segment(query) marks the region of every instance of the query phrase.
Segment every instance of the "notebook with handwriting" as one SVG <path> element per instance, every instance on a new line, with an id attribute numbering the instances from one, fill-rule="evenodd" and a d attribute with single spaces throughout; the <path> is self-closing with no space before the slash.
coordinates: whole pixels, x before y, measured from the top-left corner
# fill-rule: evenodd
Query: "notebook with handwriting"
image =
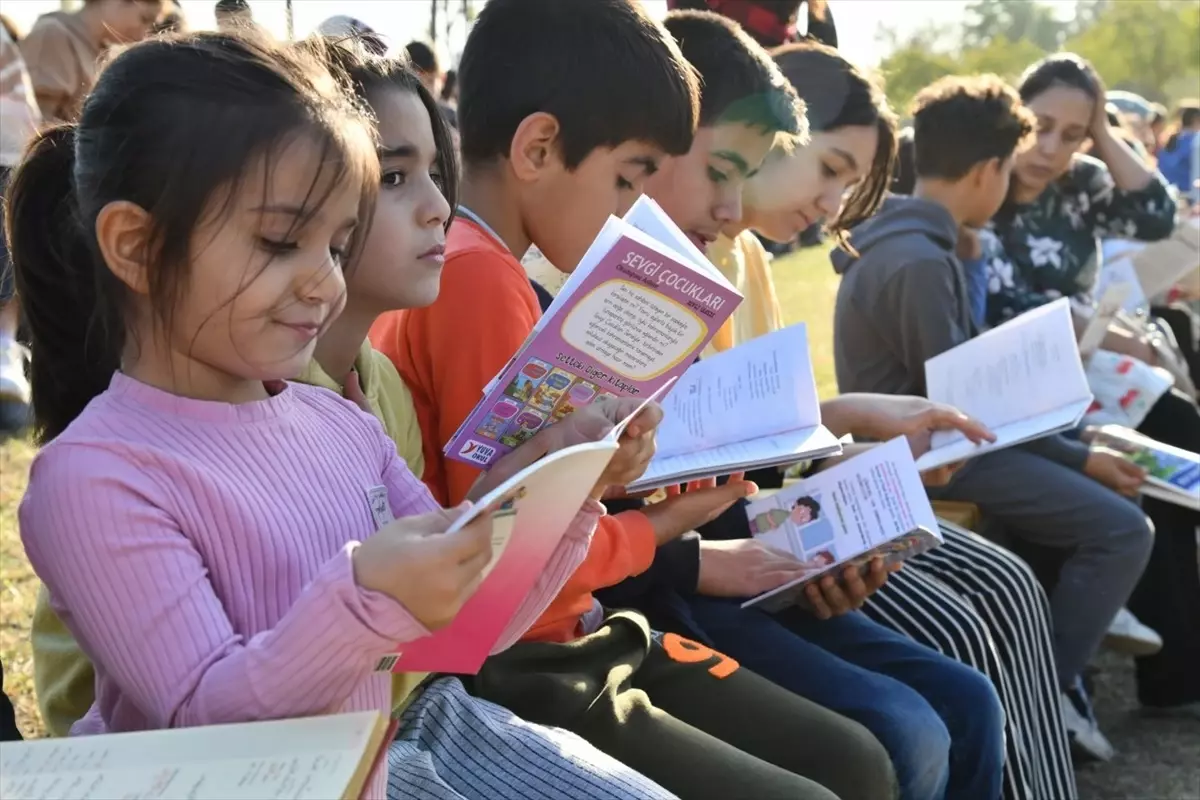
<path id="1" fill-rule="evenodd" d="M 158 800 L 332 800 L 356 800 L 361 794 L 393 729 L 387 717 L 377 711 L 326 716 L 138 732 L 0 743 L 0 797 L 10 800 L 109 798 L 154 798 Z"/>

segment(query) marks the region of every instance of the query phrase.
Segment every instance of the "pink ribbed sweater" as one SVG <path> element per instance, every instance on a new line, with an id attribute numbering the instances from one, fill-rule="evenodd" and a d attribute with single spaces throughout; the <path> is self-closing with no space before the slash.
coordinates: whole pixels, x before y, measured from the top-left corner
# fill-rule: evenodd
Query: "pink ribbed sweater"
<path id="1" fill-rule="evenodd" d="M 390 677 L 371 670 L 381 654 L 429 632 L 392 598 L 357 587 L 352 577 L 351 553 L 377 529 L 367 496 L 374 487 L 385 486 L 396 518 L 437 509 L 428 489 L 410 473 L 376 419 L 324 389 L 292 384 L 266 401 L 235 405 L 178 398 L 117 373 L 111 384 L 62 435 L 45 447 L 34 462 L 20 513 L 21 535 L 32 565 L 49 588 L 56 610 L 97 667 L 97 700 L 88 714 L 73 727 L 72 734 L 189 726 L 368 709 L 390 710 Z M 581 512 L 499 644 L 501 650 L 523 635 L 585 556 L 601 505 L 591 502 Z M 370 794 L 382 796 L 386 786 L 378 775 Z"/>

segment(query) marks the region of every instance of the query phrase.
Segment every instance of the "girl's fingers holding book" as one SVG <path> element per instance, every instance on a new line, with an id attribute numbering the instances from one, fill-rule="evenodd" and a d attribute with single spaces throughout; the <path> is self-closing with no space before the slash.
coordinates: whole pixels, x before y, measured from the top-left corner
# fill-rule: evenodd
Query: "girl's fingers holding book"
<path id="1" fill-rule="evenodd" d="M 938 430 L 958 430 L 972 442 L 979 443 L 984 441 L 994 442 L 996 437 L 985 425 L 954 408 L 946 406 L 938 405 L 926 412 L 926 423 L 931 431 Z"/>

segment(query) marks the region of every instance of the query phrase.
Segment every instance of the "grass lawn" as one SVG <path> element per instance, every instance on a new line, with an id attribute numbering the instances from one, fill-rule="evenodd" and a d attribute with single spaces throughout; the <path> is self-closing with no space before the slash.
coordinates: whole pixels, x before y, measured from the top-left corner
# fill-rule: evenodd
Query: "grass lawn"
<path id="1" fill-rule="evenodd" d="M 1097 706 L 1103 728 L 1121 752 L 1112 763 L 1082 768 L 1079 773 L 1081 800 L 1200 800 L 1200 722 L 1150 720 L 1136 712 L 1136 700 L 1132 695 L 1132 661 L 1108 655 L 1100 659 Z M 18 534 L 16 509 L 24 490 L 34 448 L 25 441 L 13 440 L 0 445 L 0 659 L 4 666 L 4 688 L 16 706 L 18 723 L 27 738 L 44 734 L 35 703 L 28 630 L 39 585 L 24 555 Z M 814 372 L 822 398 L 836 395 L 832 349 L 832 318 L 837 282 L 824 248 L 811 248 L 774 261 L 774 277 L 787 322 L 807 321 Z"/>

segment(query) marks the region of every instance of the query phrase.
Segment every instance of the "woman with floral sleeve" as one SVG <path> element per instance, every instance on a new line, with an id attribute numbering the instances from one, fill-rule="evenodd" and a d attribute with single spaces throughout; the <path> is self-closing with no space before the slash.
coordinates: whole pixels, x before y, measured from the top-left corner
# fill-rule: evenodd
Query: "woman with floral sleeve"
<path id="1" fill-rule="evenodd" d="M 1040 60 L 1027 70 L 1018 87 L 1022 99 L 1038 118 L 1037 144 L 1016 157 L 1009 198 L 981 239 L 988 279 L 987 322 L 994 325 L 1063 296 L 1090 299 L 1096 279 L 1098 239 L 1112 237 L 1157 241 L 1170 235 L 1176 223 L 1176 206 L 1161 176 L 1147 166 L 1111 128 L 1106 116 L 1103 84 L 1092 67 L 1076 55 L 1060 54 Z M 1150 562 L 1129 603 L 1129 610 L 1164 638 L 1159 654 L 1137 658 L 1138 699 L 1148 708 L 1200 715 L 1200 608 L 1200 578 L 1197 574 L 1196 511 L 1145 497 L 1141 503 L 1158 531 Z M 1156 402 L 1137 428 L 1149 437 L 1195 452 L 1200 450 L 1200 411 L 1192 399 L 1173 389 Z M 1155 364 L 1154 348 L 1144 339 L 1111 329 L 1101 347 Z M 1094 157 L 1080 155 L 1080 149 L 1090 138 Z"/>
<path id="2" fill-rule="evenodd" d="M 988 323 L 995 325 L 1058 297 L 1089 296 L 1096 280 L 1098 239 L 1110 237 L 1151 241 L 1169 237 L 1175 225 L 1176 207 L 1161 176 L 1147 166 L 1111 128 L 1106 117 L 1103 84 L 1092 67 L 1076 55 L 1060 53 L 1037 62 L 1027 70 L 1018 86 L 1022 99 L 1038 118 L 1037 144 L 1017 157 L 1009 199 L 991 224 L 1006 257 L 989 259 Z M 1092 156 L 1081 155 L 1080 150 L 1090 138 Z"/>

